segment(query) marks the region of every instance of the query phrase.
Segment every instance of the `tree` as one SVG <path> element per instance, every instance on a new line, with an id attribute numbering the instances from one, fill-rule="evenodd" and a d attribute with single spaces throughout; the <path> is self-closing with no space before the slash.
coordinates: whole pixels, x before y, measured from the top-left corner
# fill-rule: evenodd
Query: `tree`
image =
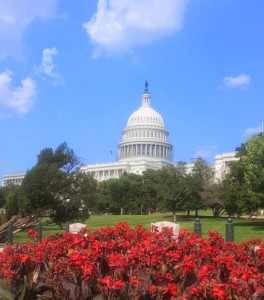
<path id="1" fill-rule="evenodd" d="M 161 169 L 157 171 L 159 176 L 158 196 L 161 202 L 161 206 L 167 209 L 173 213 L 174 222 L 176 222 L 176 215 L 177 211 L 184 209 L 186 199 L 189 195 L 185 185 L 183 184 L 183 180 L 184 176 L 178 168 L 174 166 L 168 166 Z"/>
<path id="2" fill-rule="evenodd" d="M 2 200 L 2 206 L 0 207 L 4 207 L 6 215 L 6 216 L 8 219 L 12 217 L 13 215 L 17 215 L 19 212 L 19 202 L 20 204 L 22 198 L 21 193 L 21 187 L 18 185 L 10 184 L 6 186 L 1 188 L 0 196 Z"/>
<path id="3" fill-rule="evenodd" d="M 142 196 L 141 209 L 142 213 L 146 213 L 150 214 L 151 212 L 155 212 L 159 209 L 158 200 L 159 180 L 159 172 L 155 170 L 151 169 L 147 169 L 143 174 L 141 178 L 141 190 Z"/>
<path id="4" fill-rule="evenodd" d="M 2 187 L 0 187 L 0 208 L 3 208 L 5 201 L 4 188 Z"/>
<path id="5" fill-rule="evenodd" d="M 54 151 L 50 148 L 43 149 L 38 156 L 37 163 L 31 170 L 27 172 L 21 186 L 25 200 L 21 206 L 21 214 L 29 214 L 35 218 L 40 218 L 47 215 L 56 223 L 60 225 L 65 222 L 84 221 L 89 215 L 89 209 L 92 209 L 95 200 L 97 196 L 96 192 L 97 184 L 95 180 L 90 175 L 78 172 L 81 164 L 79 159 L 72 150 L 68 147 L 66 143 L 63 143 Z"/>
<path id="6" fill-rule="evenodd" d="M 187 191 L 186 193 L 186 197 L 184 205 L 184 210 L 188 211 L 187 212 L 187 216 L 189 216 L 191 211 L 196 211 L 196 215 L 198 216 L 198 210 L 200 209 L 204 209 L 205 205 L 202 197 L 202 193 L 204 186 L 200 186 L 200 179 L 197 174 L 191 173 L 190 174 L 186 174 L 183 181 Z"/>
<path id="7" fill-rule="evenodd" d="M 264 137 L 262 132 L 249 138 L 247 141 L 235 149 L 238 150 L 237 157 L 240 159 L 230 165 L 230 170 L 223 182 L 223 191 L 221 197 L 224 202 L 226 211 L 231 215 L 235 214 L 240 215 L 245 214 L 252 215 L 257 211 L 259 207 L 263 207 L 264 203 Z"/>
<path id="8" fill-rule="evenodd" d="M 205 206 L 210 208 L 212 210 L 214 217 L 219 217 L 223 214 L 225 210 L 225 206 L 224 202 L 221 197 L 221 196 L 223 192 L 223 186 L 222 182 L 216 182 L 218 183 L 212 182 L 207 182 L 204 187 L 202 193 L 201 191 L 201 196 L 205 203 Z"/>
<path id="9" fill-rule="evenodd" d="M 192 210 L 193 208 L 196 212 L 196 216 L 198 216 L 198 211 L 199 209 L 203 209 L 206 207 L 205 202 L 202 196 L 205 189 L 212 180 L 212 172 L 210 167 L 208 163 L 203 159 L 199 158 L 194 164 L 194 166 L 190 179 L 190 184 L 192 192 L 194 193 L 193 196 L 194 197 L 193 201 Z"/>
<path id="10" fill-rule="evenodd" d="M 141 192 L 139 187 L 140 183 L 140 176 L 135 174 L 130 174 L 124 173 L 120 178 L 116 178 L 110 179 L 104 182 L 101 186 L 101 190 L 103 198 L 103 201 L 110 212 L 124 214 L 124 212 L 134 213 L 138 213 L 140 209 L 139 199 Z"/>
<path id="11" fill-rule="evenodd" d="M 264 136 L 262 132 L 260 134 L 250 137 L 246 143 L 245 147 L 246 153 L 241 159 L 245 169 L 245 182 L 249 187 L 252 194 L 264 203 Z"/>

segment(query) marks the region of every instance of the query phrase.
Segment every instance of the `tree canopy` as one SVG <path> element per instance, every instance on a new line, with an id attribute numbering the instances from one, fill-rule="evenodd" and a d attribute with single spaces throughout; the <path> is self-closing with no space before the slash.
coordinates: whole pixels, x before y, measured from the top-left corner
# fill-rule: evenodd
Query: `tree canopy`
<path id="1" fill-rule="evenodd" d="M 78 172 L 81 165 L 80 160 L 76 155 L 73 150 L 68 147 L 66 143 L 61 143 L 54 152 L 51 148 L 44 148 L 38 156 L 36 165 L 30 170 L 26 174 L 21 187 L 24 200 L 21 204 L 20 212 L 23 214 L 29 214 L 33 217 L 38 217 L 49 216 L 56 224 L 61 224 L 67 221 L 82 221 L 89 217 L 89 210 L 91 210 L 97 197 L 97 182 L 89 174 Z"/>
<path id="2" fill-rule="evenodd" d="M 231 215 L 235 214 L 240 215 L 244 213 L 251 215 L 255 213 L 259 208 L 264 206 L 264 138 L 263 133 L 251 136 L 245 143 L 244 143 L 235 149 L 238 151 L 237 156 L 240 159 L 230 165 L 230 170 L 223 182 L 223 187 L 222 198 L 225 204 L 226 211 Z"/>

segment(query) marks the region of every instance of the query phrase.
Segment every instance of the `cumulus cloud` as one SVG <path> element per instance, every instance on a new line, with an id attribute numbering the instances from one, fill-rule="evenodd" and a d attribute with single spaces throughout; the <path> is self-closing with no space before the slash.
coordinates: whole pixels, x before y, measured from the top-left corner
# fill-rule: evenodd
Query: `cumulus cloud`
<path id="1" fill-rule="evenodd" d="M 243 73 L 237 76 L 229 76 L 224 78 L 223 81 L 225 87 L 231 88 L 243 86 L 249 85 L 251 81 L 251 77 L 250 76 Z"/>
<path id="2" fill-rule="evenodd" d="M 7 70 L 0 74 L 0 116 L 3 116 L 13 114 L 25 115 L 30 109 L 34 103 L 34 100 L 36 92 L 36 87 L 34 81 L 28 77 L 22 80 L 20 86 L 14 87 L 12 85 L 12 80 L 13 75 L 11 71 Z"/>
<path id="3" fill-rule="evenodd" d="M 88 22 L 83 25 L 95 48 L 94 56 L 98 56 L 104 53 L 111 54 L 126 50 L 130 50 L 133 46 L 150 44 L 157 39 L 175 32 L 181 29 L 186 5 L 186 0 L 112 0 L 98 0 L 97 11 L 95 15 Z"/>
<path id="4" fill-rule="evenodd" d="M 244 132 L 244 136 L 251 136 L 255 134 L 257 134 L 263 131 L 263 124 L 257 127 L 255 127 L 247 128 Z"/>
<path id="5" fill-rule="evenodd" d="M 60 0 L 47 0 L 43 1 L 29 0 L 24 1 L 18 0 L 1 0 L 0 3 L 0 59 L 2 59 L 8 56 L 16 57 L 21 55 L 23 46 L 23 35 L 26 30 L 34 20 L 39 19 L 45 20 L 54 17 L 55 15 L 57 4 Z"/>
<path id="6" fill-rule="evenodd" d="M 204 158 L 209 157 L 212 153 L 212 151 L 210 150 L 204 151 L 206 150 L 200 150 L 195 152 L 195 157 L 200 157 Z"/>
<path id="7" fill-rule="evenodd" d="M 36 67 L 35 66 L 35 70 L 36 74 L 45 79 L 47 79 L 51 80 L 52 84 L 56 86 L 63 83 L 63 80 L 61 76 L 56 70 L 56 66 L 54 63 L 53 58 L 59 53 L 57 49 L 54 47 L 52 48 L 45 48 L 42 53 L 42 61 L 40 66 Z"/>
<path id="8" fill-rule="evenodd" d="M 194 155 L 194 157 L 201 157 L 205 159 L 211 158 L 212 155 L 215 149 L 217 148 L 215 144 L 211 143 L 208 143 L 203 146 L 197 147 L 198 148 Z"/>

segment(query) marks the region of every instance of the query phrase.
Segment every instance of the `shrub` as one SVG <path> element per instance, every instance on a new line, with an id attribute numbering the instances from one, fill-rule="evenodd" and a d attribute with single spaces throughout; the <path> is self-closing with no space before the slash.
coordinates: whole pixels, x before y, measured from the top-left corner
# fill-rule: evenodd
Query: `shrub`
<path id="1" fill-rule="evenodd" d="M 85 229 L 76 235 L 69 233 L 51 235 L 42 242 L 36 242 L 37 235 L 32 230 L 29 234 L 35 241 L 22 246 L 7 247 L 0 255 L 0 278 L 5 278 L 9 291 L 13 294 L 15 299 L 36 299 L 38 294 L 47 299 L 181 299 L 220 299 L 263 299 L 264 295 L 264 248 L 259 239 L 245 242 L 240 245 L 224 241 L 222 237 L 216 232 L 211 232 L 208 239 L 202 238 L 183 229 L 177 239 L 172 238 L 172 230 L 165 228 L 161 233 L 148 231 L 140 225 L 133 229 L 125 223 L 119 223 L 113 228 L 107 227 L 101 228 L 93 232 Z"/>

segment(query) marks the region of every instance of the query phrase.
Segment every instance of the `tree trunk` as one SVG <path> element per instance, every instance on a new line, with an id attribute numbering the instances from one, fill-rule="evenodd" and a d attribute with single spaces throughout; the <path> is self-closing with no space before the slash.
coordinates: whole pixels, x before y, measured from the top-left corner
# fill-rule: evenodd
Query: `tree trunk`
<path id="1" fill-rule="evenodd" d="M 176 212 L 173 212 L 173 222 L 176 223 Z"/>
<path id="2" fill-rule="evenodd" d="M 123 215 L 124 209 L 122 208 L 120 208 L 120 215 Z"/>

